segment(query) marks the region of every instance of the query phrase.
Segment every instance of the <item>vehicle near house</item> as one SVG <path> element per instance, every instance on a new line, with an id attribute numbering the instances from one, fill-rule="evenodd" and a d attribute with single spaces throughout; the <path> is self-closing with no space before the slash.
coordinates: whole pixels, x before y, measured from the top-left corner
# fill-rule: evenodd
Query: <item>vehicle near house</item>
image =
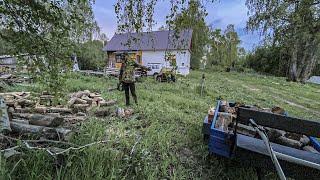
<path id="1" fill-rule="evenodd" d="M 191 45 L 192 35 L 192 30 L 186 29 L 179 32 L 166 30 L 162 31 L 158 31 L 137 33 L 131 33 L 115 34 L 112 38 L 103 49 L 107 54 L 108 68 L 120 68 L 121 64 L 121 55 L 124 53 L 128 53 L 131 58 L 135 59 L 136 62 L 151 69 L 151 71 L 147 72 L 147 75 L 155 75 L 159 74 L 162 68 L 176 68 L 177 74 L 188 75 L 190 70 Z"/>
<path id="2" fill-rule="evenodd" d="M 161 82 L 176 82 L 176 72 L 175 68 L 162 68 L 159 74 L 155 75 L 156 81 Z"/>

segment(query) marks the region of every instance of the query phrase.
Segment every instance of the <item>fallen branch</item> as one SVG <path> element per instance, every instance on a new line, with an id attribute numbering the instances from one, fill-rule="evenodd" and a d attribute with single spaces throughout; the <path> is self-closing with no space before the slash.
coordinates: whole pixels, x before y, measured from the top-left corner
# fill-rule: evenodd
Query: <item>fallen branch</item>
<path id="1" fill-rule="evenodd" d="M 68 152 L 72 150 L 78 150 L 82 149 L 86 147 L 89 147 L 94 145 L 109 142 L 107 141 L 100 141 L 91 143 L 78 147 L 70 147 L 62 151 L 55 153 L 57 152 L 53 152 L 48 149 L 49 148 L 45 148 L 30 146 L 27 141 L 24 143 L 28 149 L 44 150 L 50 154 L 50 155 L 54 156 Z"/>

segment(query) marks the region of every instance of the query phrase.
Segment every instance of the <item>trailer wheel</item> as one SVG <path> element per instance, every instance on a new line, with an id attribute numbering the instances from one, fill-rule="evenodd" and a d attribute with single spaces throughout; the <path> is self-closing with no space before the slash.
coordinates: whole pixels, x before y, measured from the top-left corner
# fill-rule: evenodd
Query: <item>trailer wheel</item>
<path id="1" fill-rule="evenodd" d="M 156 79 L 156 81 L 161 82 L 162 82 L 162 80 L 161 76 L 157 76 Z"/>

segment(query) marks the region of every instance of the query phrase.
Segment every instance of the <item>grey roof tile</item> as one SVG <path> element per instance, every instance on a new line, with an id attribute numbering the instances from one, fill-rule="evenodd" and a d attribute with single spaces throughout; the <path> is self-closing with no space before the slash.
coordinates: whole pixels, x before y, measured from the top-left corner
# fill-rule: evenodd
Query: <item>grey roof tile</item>
<path id="1" fill-rule="evenodd" d="M 189 50 L 191 46 L 192 32 L 191 28 L 186 30 L 182 30 L 178 33 L 175 33 L 175 31 L 155 31 L 151 32 L 133 33 L 115 34 L 112 38 L 103 49 L 105 51 L 121 51 L 144 50 Z"/>

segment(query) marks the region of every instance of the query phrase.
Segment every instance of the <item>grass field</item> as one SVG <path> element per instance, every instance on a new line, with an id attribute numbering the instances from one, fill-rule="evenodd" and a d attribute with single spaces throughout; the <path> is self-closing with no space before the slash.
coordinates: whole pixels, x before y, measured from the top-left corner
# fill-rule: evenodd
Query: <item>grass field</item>
<path id="1" fill-rule="evenodd" d="M 41 151 L 35 152 L 25 149 L 25 154 L 18 158 L 6 160 L 1 157 L 0 177 L 10 179 L 257 179 L 254 171 L 223 159 L 209 158 L 207 146 L 203 143 L 201 131 L 203 119 L 209 107 L 215 105 L 216 100 L 220 98 L 258 105 L 262 107 L 280 106 L 287 110 L 290 115 L 320 121 L 320 86 L 309 84 L 302 84 L 286 82 L 284 78 L 271 77 L 253 74 L 206 72 L 205 95 L 201 97 L 199 91 L 202 72 L 194 71 L 189 76 L 179 78 L 177 83 L 158 83 L 150 78 L 146 79 L 141 83 L 137 83 L 137 89 L 139 105 L 133 107 L 136 113 L 134 118 L 126 120 L 113 117 L 103 119 L 91 118 L 80 127 L 79 134 L 71 140 L 76 144 L 84 144 L 99 140 L 110 140 L 107 144 L 93 146 L 80 151 L 73 151 L 62 157 L 54 158 Z M 116 79 L 112 78 L 108 79 L 73 75 L 68 80 L 65 93 L 86 89 L 99 92 L 107 99 L 117 99 L 119 102 L 118 106 L 124 106 L 124 92 L 115 91 L 107 92 L 107 88 L 116 86 Z M 42 88 L 38 84 L 30 87 L 20 87 L 9 88 L 13 91 L 20 90 L 29 90 L 38 91 Z"/>

